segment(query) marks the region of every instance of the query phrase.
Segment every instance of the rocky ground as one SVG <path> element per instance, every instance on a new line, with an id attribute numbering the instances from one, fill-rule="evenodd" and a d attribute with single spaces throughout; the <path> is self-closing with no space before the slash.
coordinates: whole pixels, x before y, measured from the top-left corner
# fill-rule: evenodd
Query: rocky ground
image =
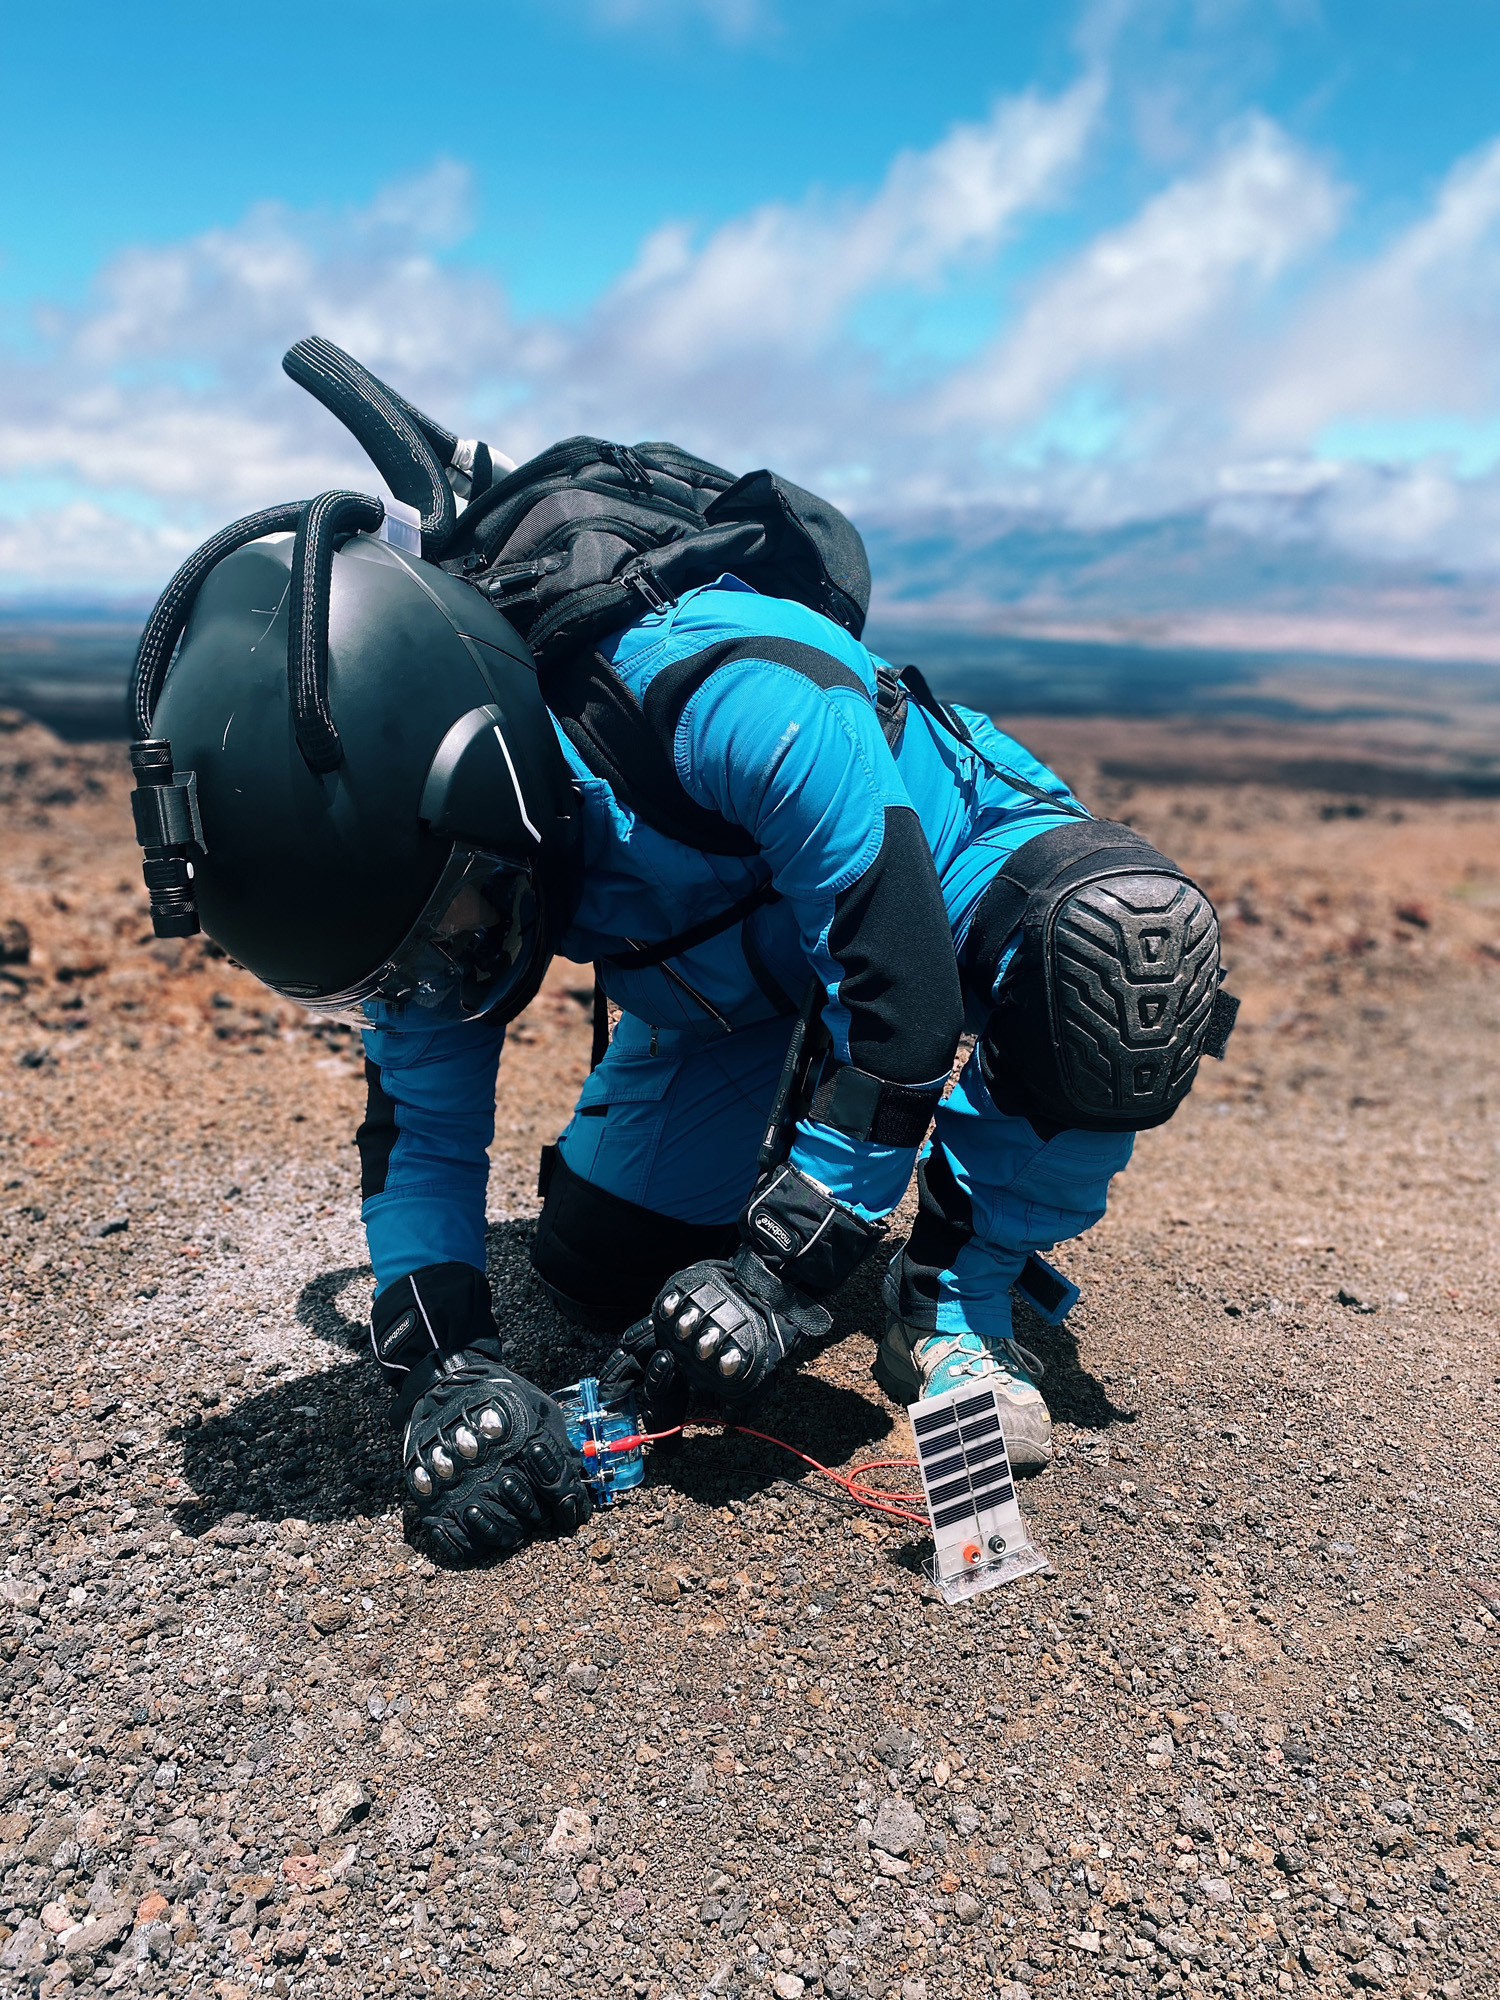
<path id="1" fill-rule="evenodd" d="M 1022 1497 L 1052 1570 L 950 1611 L 924 1591 L 922 1538 L 866 1516 L 770 1446 L 700 1437 L 591 1531 L 479 1573 L 435 1569 L 404 1534 L 380 1390 L 357 1350 L 368 1298 L 350 1140 L 361 1102 L 356 1051 L 203 950 L 149 941 L 117 747 L 64 748 L 14 716 L 0 723 L 0 1398 L 0 1989 L 355 1995 L 891 1996 L 1495 1992 L 1500 1845 L 1494 1181 L 1500 1099 L 1500 807 L 1225 786 L 1128 784 L 1098 724 L 1032 732 L 1101 805 L 1129 816 L 1197 870 L 1222 908 L 1244 1025 L 1176 1122 L 1143 1138 L 1102 1227 L 1058 1256 L 1085 1289 L 1065 1332 L 1028 1329 L 1047 1357 L 1059 1459 Z M 544 1303 L 525 1266 L 537 1147 L 558 1128 L 587 1062 L 586 974 L 562 966 L 512 1038 L 494 1159 L 491 1262 L 519 1366 L 554 1384 L 588 1359 Z M 838 1465 L 904 1447 L 905 1423 L 869 1380 L 875 1292 L 867 1279 L 841 1301 L 835 1339 L 763 1407 L 763 1427 Z"/>

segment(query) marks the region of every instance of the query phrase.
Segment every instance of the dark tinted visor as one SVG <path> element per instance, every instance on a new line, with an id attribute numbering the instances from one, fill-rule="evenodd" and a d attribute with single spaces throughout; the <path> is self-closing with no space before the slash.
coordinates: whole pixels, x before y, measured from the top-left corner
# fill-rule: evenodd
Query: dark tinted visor
<path id="1" fill-rule="evenodd" d="M 513 861 L 458 843 L 419 918 L 397 950 L 366 977 L 339 993 L 315 996 L 288 993 L 314 1012 L 367 1024 L 370 1003 L 384 1003 L 381 1012 L 417 1013 L 424 1021 L 472 1020 L 501 1010 L 527 979 L 539 948 L 539 906 L 529 869 Z"/>

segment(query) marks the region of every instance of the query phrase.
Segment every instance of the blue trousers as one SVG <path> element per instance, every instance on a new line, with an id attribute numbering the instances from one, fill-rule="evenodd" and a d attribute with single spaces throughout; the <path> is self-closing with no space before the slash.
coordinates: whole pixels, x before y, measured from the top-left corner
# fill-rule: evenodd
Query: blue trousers
<path id="1" fill-rule="evenodd" d="M 558 1143 L 569 1169 L 591 1183 L 649 1210 L 693 1224 L 732 1223 L 754 1184 L 756 1156 L 790 1039 L 788 1024 L 780 1020 L 727 1035 L 653 1027 L 623 1015 L 603 1060 L 585 1084 L 576 1111 Z M 1011 1329 L 1010 1289 L 1030 1251 L 1043 1251 L 1090 1228 L 1104 1213 L 1109 1179 L 1129 1162 L 1132 1136 L 1067 1129 L 1044 1142 L 1027 1121 L 996 1109 L 972 1056 L 938 1113 L 924 1158 L 939 1146 L 970 1204 L 972 1234 L 938 1278 L 937 1328 L 1006 1337 Z"/>

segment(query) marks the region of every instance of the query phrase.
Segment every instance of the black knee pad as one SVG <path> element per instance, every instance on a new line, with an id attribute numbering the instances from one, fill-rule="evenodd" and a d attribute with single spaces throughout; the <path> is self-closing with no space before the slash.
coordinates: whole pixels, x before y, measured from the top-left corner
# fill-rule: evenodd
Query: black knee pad
<path id="1" fill-rule="evenodd" d="M 982 1073 L 998 1107 L 1027 1116 L 1041 1129 L 1140 1130 L 1164 1123 L 1188 1094 L 1204 1052 L 1221 1055 L 1237 1003 L 1219 993 L 1219 924 L 1208 898 L 1181 870 L 1132 829 L 1110 822 L 1084 821 L 1050 830 L 1018 849 L 982 900 L 971 928 L 965 963 L 975 984 L 990 978 L 1006 943 L 1019 927 L 1020 936 L 978 1050 Z"/>
<path id="2" fill-rule="evenodd" d="M 697 1260 L 731 1257 L 739 1241 L 737 1223 L 693 1224 L 659 1214 L 591 1184 L 569 1168 L 556 1146 L 544 1148 L 539 1186 L 544 1203 L 531 1250 L 532 1267 L 562 1313 L 572 1321 L 598 1332 L 615 1332 L 645 1316 L 669 1276 Z"/>

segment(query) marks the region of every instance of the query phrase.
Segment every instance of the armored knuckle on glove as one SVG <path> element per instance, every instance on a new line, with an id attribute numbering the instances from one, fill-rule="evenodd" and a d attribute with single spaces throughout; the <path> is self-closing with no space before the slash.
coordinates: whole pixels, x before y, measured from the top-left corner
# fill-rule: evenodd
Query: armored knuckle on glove
<path id="1" fill-rule="evenodd" d="M 551 1398 L 504 1365 L 483 1275 L 466 1265 L 430 1266 L 382 1292 L 372 1316 L 372 1343 L 377 1359 L 396 1390 L 391 1414 L 400 1433 L 404 1479 L 435 1545 L 450 1556 L 461 1557 L 514 1548 L 550 1525 L 567 1533 L 589 1519 L 591 1502 L 581 1460 L 568 1439 L 563 1415 Z"/>
<path id="2" fill-rule="evenodd" d="M 592 1510 L 582 1462 L 569 1440 L 562 1414 L 551 1398 L 504 1365 L 497 1342 L 418 1362 L 399 1392 L 394 1413 L 401 1422 L 403 1469 L 408 1489 L 423 1511 L 423 1523 L 438 1546 L 458 1557 L 513 1548 L 550 1525 L 568 1533 L 588 1520 Z"/>
<path id="3" fill-rule="evenodd" d="M 747 1245 L 731 1263 L 716 1261 L 693 1264 L 669 1281 L 655 1303 L 650 1322 L 657 1348 L 671 1356 L 676 1370 L 689 1386 L 727 1401 L 744 1402 L 757 1392 L 777 1365 L 807 1339 L 826 1333 L 831 1322 L 827 1313 L 792 1286 L 785 1284 Z"/>
<path id="4" fill-rule="evenodd" d="M 660 1292 L 649 1320 L 626 1335 L 626 1342 L 654 1348 L 656 1358 L 644 1364 L 648 1388 L 655 1370 L 655 1401 L 680 1409 L 690 1387 L 728 1402 L 746 1402 L 797 1347 L 826 1333 L 832 1321 L 814 1296 L 834 1290 L 882 1233 L 841 1205 L 809 1178 L 785 1163 L 763 1178 L 740 1217 L 742 1244 L 732 1261 L 704 1260 L 684 1268 Z M 670 1373 L 660 1365 L 662 1356 L 670 1358 Z"/>

